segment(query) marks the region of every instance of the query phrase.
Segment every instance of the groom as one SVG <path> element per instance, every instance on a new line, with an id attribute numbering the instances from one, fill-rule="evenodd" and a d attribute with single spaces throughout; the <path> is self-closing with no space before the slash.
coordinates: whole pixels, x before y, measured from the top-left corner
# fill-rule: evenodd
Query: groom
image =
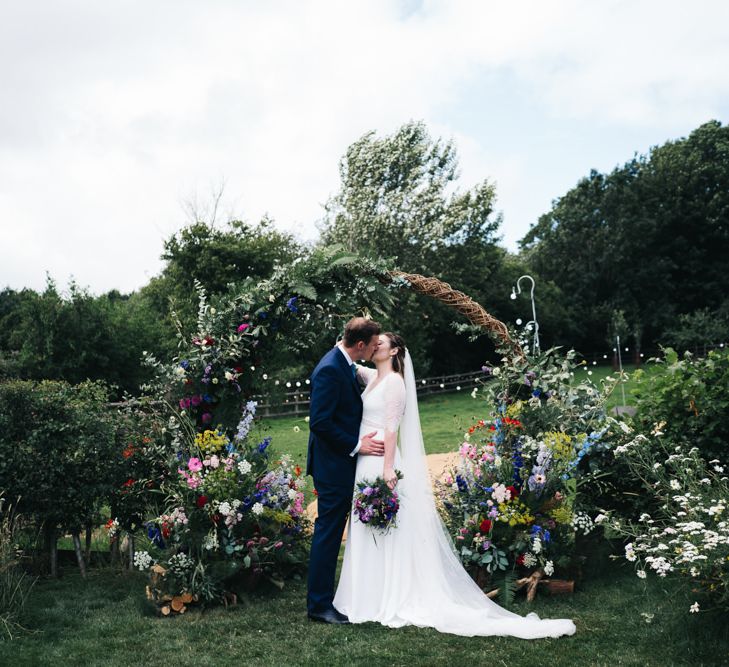
<path id="1" fill-rule="evenodd" d="M 351 508 L 357 455 L 383 456 L 384 452 L 384 441 L 372 439 L 376 432 L 358 438 L 363 409 L 354 361 L 371 359 L 379 343 L 380 325 L 371 320 L 359 316 L 346 323 L 342 342 L 324 355 L 311 376 L 310 427 L 307 462 L 307 471 L 313 478 L 318 497 L 318 512 L 312 541 L 309 564 L 307 605 L 309 619 L 336 624 L 349 623 L 348 618 L 334 608 L 333 603 L 336 565 L 344 529 Z"/>

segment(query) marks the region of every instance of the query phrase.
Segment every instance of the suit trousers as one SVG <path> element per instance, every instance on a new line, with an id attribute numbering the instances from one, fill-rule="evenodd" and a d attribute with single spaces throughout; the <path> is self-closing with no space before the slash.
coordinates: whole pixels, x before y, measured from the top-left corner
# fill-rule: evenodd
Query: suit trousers
<path id="1" fill-rule="evenodd" d="M 309 561 L 307 607 L 309 613 L 321 613 L 333 608 L 336 568 L 339 551 L 346 522 L 350 514 L 353 494 L 353 486 L 339 486 L 323 485 L 322 489 L 317 488 L 318 498 L 318 516 L 316 520 Z"/>

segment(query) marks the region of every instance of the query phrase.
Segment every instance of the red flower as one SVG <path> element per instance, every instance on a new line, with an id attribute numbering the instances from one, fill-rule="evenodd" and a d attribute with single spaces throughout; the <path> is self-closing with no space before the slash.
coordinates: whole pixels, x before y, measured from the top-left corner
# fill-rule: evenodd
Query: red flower
<path id="1" fill-rule="evenodd" d="M 169 536 L 171 531 L 170 530 L 169 524 L 167 522 L 163 522 L 162 525 L 161 529 L 162 537 L 166 540 Z"/>
<path id="2" fill-rule="evenodd" d="M 519 495 L 519 491 L 512 485 L 507 487 L 508 492 L 509 490 L 511 494 L 511 498 L 517 498 Z"/>
<path id="3" fill-rule="evenodd" d="M 204 339 L 206 345 L 210 346 L 214 344 L 215 342 L 215 340 L 211 337 L 209 336 Z"/>
<path id="4" fill-rule="evenodd" d="M 196 503 L 198 508 L 202 508 L 207 504 L 208 500 L 207 496 L 203 495 L 202 495 L 197 498 Z"/>
<path id="5" fill-rule="evenodd" d="M 492 521 L 489 519 L 484 519 L 481 523 L 479 527 L 480 532 L 484 534 L 488 534 L 490 531 L 492 527 Z"/>
<path id="6" fill-rule="evenodd" d="M 301 467 L 297 465 L 294 469 L 295 476 L 298 477 L 301 475 L 302 471 Z"/>
<path id="7" fill-rule="evenodd" d="M 122 486 L 123 488 L 126 487 L 130 487 L 134 484 L 135 480 L 133 478 L 129 478 Z"/>
<path id="8" fill-rule="evenodd" d="M 131 444 L 130 444 L 122 451 L 122 456 L 126 459 L 130 458 L 136 452 L 136 448 Z"/>
<path id="9" fill-rule="evenodd" d="M 516 562 L 517 565 L 522 566 L 524 565 L 524 560 L 525 556 L 524 552 L 517 557 Z"/>
<path id="10" fill-rule="evenodd" d="M 489 427 L 489 430 L 495 431 L 496 429 L 495 425 L 491 424 Z"/>
<path id="11" fill-rule="evenodd" d="M 313 494 L 318 497 L 318 493 L 316 489 L 313 489 Z"/>

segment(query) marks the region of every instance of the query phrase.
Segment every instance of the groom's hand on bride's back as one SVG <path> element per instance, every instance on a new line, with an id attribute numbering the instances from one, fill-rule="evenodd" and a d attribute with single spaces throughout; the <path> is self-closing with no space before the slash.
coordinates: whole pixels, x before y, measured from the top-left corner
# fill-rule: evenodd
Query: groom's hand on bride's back
<path id="1" fill-rule="evenodd" d="M 384 441 L 375 439 L 372 437 L 376 435 L 377 431 L 374 431 L 362 437 L 360 441 L 360 448 L 358 452 L 361 455 L 365 455 L 384 456 Z"/>

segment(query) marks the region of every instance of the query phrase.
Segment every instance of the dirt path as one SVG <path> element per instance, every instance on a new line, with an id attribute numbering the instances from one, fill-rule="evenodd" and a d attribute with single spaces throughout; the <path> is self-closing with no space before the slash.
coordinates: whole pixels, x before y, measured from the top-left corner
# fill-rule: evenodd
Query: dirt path
<path id="1" fill-rule="evenodd" d="M 428 468 L 432 479 L 435 480 L 448 469 L 455 467 L 459 457 L 458 452 L 451 452 L 443 454 L 435 454 L 427 455 Z M 315 500 L 307 506 L 307 514 L 313 522 L 317 516 L 317 501 Z M 346 541 L 347 534 L 346 529 L 342 541 Z"/>

